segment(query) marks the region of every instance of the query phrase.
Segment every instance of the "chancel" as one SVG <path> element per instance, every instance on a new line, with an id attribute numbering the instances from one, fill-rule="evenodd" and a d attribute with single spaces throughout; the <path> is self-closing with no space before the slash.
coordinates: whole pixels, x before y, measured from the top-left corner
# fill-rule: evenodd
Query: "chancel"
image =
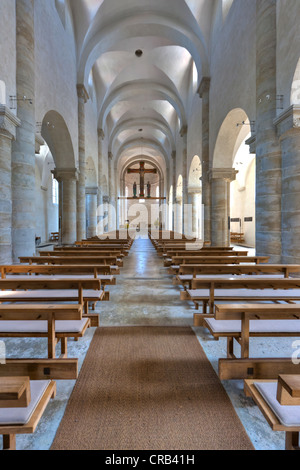
<path id="1" fill-rule="evenodd" d="M 144 199 L 145 195 L 145 175 L 148 174 L 152 173 L 153 174 L 157 174 L 157 170 L 155 169 L 146 169 L 145 166 L 145 162 L 140 162 L 140 166 L 139 169 L 129 169 L 127 170 L 128 174 L 134 174 L 138 173 L 140 176 L 140 193 L 139 197 Z M 149 189 L 147 194 L 150 198 L 149 194 Z M 134 196 L 136 196 L 136 194 L 134 191 Z"/>
<path id="2" fill-rule="evenodd" d="M 144 458 L 138 451 L 151 451 L 151 464 L 191 463 L 183 458 L 203 450 L 299 450 L 300 392 L 299 354 L 300 312 L 300 0 L 0 0 L 0 433 L 2 450 L 95 450 L 105 453 L 107 464 L 138 466 Z"/>

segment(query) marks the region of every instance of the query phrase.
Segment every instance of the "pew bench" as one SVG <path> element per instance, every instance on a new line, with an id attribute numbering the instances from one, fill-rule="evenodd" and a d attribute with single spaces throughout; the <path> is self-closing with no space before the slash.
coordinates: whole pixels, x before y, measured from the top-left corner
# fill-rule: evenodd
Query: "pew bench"
<path id="1" fill-rule="evenodd" d="M 86 265 L 93 264 L 103 264 L 119 267 L 117 268 L 123 267 L 123 261 L 115 256 L 101 256 L 79 255 L 75 257 L 71 256 L 56 256 L 29 256 L 19 258 L 21 264 L 47 264 L 52 265 L 58 264 L 62 265 L 86 264 Z"/>
<path id="2" fill-rule="evenodd" d="M 219 360 L 219 376 L 221 380 L 227 380 L 251 378 L 260 378 L 262 373 L 265 373 L 266 378 L 270 378 L 270 373 L 274 375 L 279 369 L 285 366 L 287 360 L 292 364 L 291 358 L 277 359 L 276 367 L 272 365 L 272 358 L 249 358 L 250 354 L 250 338 L 257 337 L 300 337 L 300 304 L 275 304 L 277 305 L 259 303 L 251 304 L 236 304 L 215 304 L 215 315 L 203 319 L 203 326 L 209 330 L 214 339 L 227 338 L 227 357 Z M 235 340 L 240 346 L 240 358 L 236 357 L 234 351 L 234 344 Z"/>
<path id="3" fill-rule="evenodd" d="M 289 278 L 291 274 L 300 274 L 300 265 L 270 264 L 246 265 L 194 265 L 180 265 L 180 267 L 176 279 L 185 286 L 186 284 L 190 290 L 192 281 L 192 280 L 200 275 L 202 276 L 206 275 L 221 275 L 222 277 L 225 275 L 251 275 L 255 276 L 260 275 L 275 275 L 277 274 L 286 278 Z"/>
<path id="4" fill-rule="evenodd" d="M 23 434 L 30 434 L 34 433 L 50 400 L 55 398 L 56 394 L 56 380 L 76 380 L 78 377 L 78 359 L 31 359 L 27 360 L 13 359 L 8 359 L 0 368 L 0 433 L 3 437 L 3 450 L 16 450 L 16 436 Z"/>
<path id="5" fill-rule="evenodd" d="M 276 303 L 280 301 L 291 302 L 300 300 L 300 279 L 294 278 L 285 279 L 271 278 L 265 278 L 261 277 L 257 279 L 250 277 L 239 276 L 239 277 L 228 279 L 223 278 L 209 279 L 193 279 L 192 284 L 192 289 L 180 292 L 180 300 L 191 300 L 198 310 L 200 301 L 203 305 L 203 313 L 207 314 L 207 305 L 209 305 L 209 314 L 213 317 L 215 301 L 231 301 L 235 302 L 240 301 L 267 301 Z M 201 325 L 201 316 L 198 315 L 194 320 L 200 320 Z M 200 326 L 198 323 L 194 326 Z"/>
<path id="6" fill-rule="evenodd" d="M 299 450 L 300 416 L 300 378 L 299 374 L 295 375 L 285 374 L 280 374 L 277 380 L 259 380 L 247 379 L 244 383 L 244 388 L 246 396 L 251 397 L 262 413 L 267 422 L 274 432 L 285 432 L 285 450 Z"/>
<path id="7" fill-rule="evenodd" d="M 183 252 L 178 252 L 172 253 L 170 257 L 165 255 L 164 260 L 164 267 L 169 267 L 173 264 L 177 265 L 184 264 L 192 264 L 196 263 L 199 258 L 206 257 L 232 257 L 232 256 L 236 257 L 243 256 L 241 257 L 249 256 L 247 252 L 237 251 L 231 252 L 233 251 L 207 251 L 199 250 L 201 251 Z"/>
<path id="8" fill-rule="evenodd" d="M 176 258 L 171 259 L 173 264 L 169 267 L 168 272 L 169 274 L 177 276 L 182 266 L 189 265 L 223 265 L 227 265 L 231 266 L 234 265 L 253 264 L 257 265 L 261 263 L 268 263 L 270 257 L 260 256 L 255 257 L 249 256 L 244 257 L 242 256 L 233 257 L 235 256 L 214 257 L 209 256 L 205 257 L 196 257 L 188 262 L 185 259 L 185 263 L 180 264 L 176 264 Z M 179 263 L 181 258 L 178 258 Z"/>
<path id="9" fill-rule="evenodd" d="M 88 306 L 89 302 L 96 303 L 104 299 L 105 294 L 101 287 L 101 281 L 98 279 L 72 279 L 46 280 L 34 278 L 26 280 L 5 279 L 0 280 L 0 303 L 33 302 L 75 302 L 82 306 L 86 315 L 88 314 Z M 95 314 L 92 326 L 99 326 L 99 318 Z"/>
<path id="10" fill-rule="evenodd" d="M 86 331 L 91 325 L 91 318 L 87 315 L 83 315 L 83 310 L 81 305 L 73 305 L 63 304 L 59 305 L 43 304 L 13 304 L 3 305 L 0 305 L 0 338 L 22 338 L 24 337 L 47 338 L 47 342 L 48 358 L 55 358 L 56 353 L 55 350 L 56 346 L 60 341 L 61 347 L 61 358 L 67 357 L 67 339 L 71 337 L 77 339 L 83 337 Z"/>

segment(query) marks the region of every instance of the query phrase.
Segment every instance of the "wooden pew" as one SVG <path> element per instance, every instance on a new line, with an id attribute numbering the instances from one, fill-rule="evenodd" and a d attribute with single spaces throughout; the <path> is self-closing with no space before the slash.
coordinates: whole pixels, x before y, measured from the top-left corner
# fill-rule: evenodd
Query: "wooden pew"
<path id="1" fill-rule="evenodd" d="M 189 264 L 200 258 L 205 257 L 235 257 L 241 256 L 242 257 L 248 256 L 248 253 L 243 251 L 233 251 L 235 252 L 229 251 L 204 251 L 193 251 L 177 252 L 173 254 L 169 257 L 168 256 L 164 258 L 164 267 L 170 267 L 174 264 L 176 265 L 185 264 Z"/>
<path id="2" fill-rule="evenodd" d="M 227 358 L 235 359 L 233 344 L 235 340 L 241 346 L 241 358 L 245 359 L 249 357 L 250 337 L 289 337 L 300 336 L 300 304 L 267 304 L 263 303 L 247 304 L 216 304 L 214 315 L 210 317 L 206 317 L 203 322 L 203 326 L 209 329 L 212 336 L 216 339 L 223 337 L 227 338 Z M 269 362 L 267 357 L 264 362 Z"/>
<path id="3" fill-rule="evenodd" d="M 202 265 L 186 265 L 180 265 L 178 274 L 176 278 L 183 286 L 187 286 L 188 289 L 191 289 L 191 284 L 193 279 L 199 277 L 197 276 L 213 275 L 217 277 L 219 275 L 223 276 L 242 275 L 254 276 L 261 275 L 277 275 L 282 276 L 285 278 L 289 278 L 292 273 L 300 273 L 300 265 L 270 264 L 242 265 L 210 265 L 206 264 Z"/>
<path id="4" fill-rule="evenodd" d="M 101 301 L 104 296 L 104 292 L 101 288 L 101 281 L 98 279 L 71 279 L 45 280 L 37 278 L 29 278 L 28 280 L 6 279 L 0 281 L 0 302 L 8 302 L 12 303 L 19 302 L 75 302 L 83 306 L 85 314 L 88 315 L 88 303 Z M 99 321 L 98 315 L 94 315 L 93 318 L 92 326 L 99 326 Z"/>
<path id="5" fill-rule="evenodd" d="M 47 360 L 42 359 L 38 360 L 34 359 L 23 360 L 17 359 L 8 359 L 0 368 L 0 433 L 3 437 L 3 450 L 16 450 L 16 436 L 23 434 L 33 434 L 50 400 L 55 398 L 56 394 L 56 380 L 75 380 L 78 376 L 78 359 L 61 359 L 57 360 L 53 359 Z M 20 413 L 17 413 L 18 408 L 20 408 Z"/>
<path id="6" fill-rule="evenodd" d="M 56 357 L 55 347 L 58 342 L 61 341 L 61 358 L 67 358 L 67 339 L 71 337 L 76 338 L 83 337 L 86 331 L 91 325 L 91 319 L 87 316 L 83 316 L 83 310 L 81 305 L 73 305 L 63 304 L 59 305 L 43 304 L 16 304 L 2 305 L 0 307 L 0 338 L 17 337 L 17 338 L 32 337 L 47 338 L 48 358 L 52 359 Z"/>
<path id="7" fill-rule="evenodd" d="M 294 375 L 287 372 L 283 372 L 279 374 L 277 380 L 265 380 L 267 379 L 258 380 L 248 379 L 244 381 L 244 389 L 246 396 L 251 397 L 259 408 L 272 430 L 276 432 L 285 432 L 285 450 L 289 451 L 294 450 L 299 450 L 300 417 L 300 376 L 298 371 Z"/>
<path id="8" fill-rule="evenodd" d="M 213 265 L 220 264 L 228 264 L 226 265 L 240 264 L 244 263 L 247 264 L 254 263 L 252 264 L 268 263 L 270 257 L 266 256 L 206 256 L 200 257 L 194 257 L 189 259 L 185 259 L 183 264 L 181 261 L 183 258 L 175 257 L 172 258 L 172 265 L 168 268 L 168 273 L 174 275 L 178 275 L 180 269 L 182 265 L 187 264 L 195 265 L 204 264 L 209 264 Z"/>
<path id="9" fill-rule="evenodd" d="M 84 246 L 55 246 L 53 252 L 65 252 L 74 251 L 77 253 L 81 253 L 98 252 L 101 254 L 104 252 L 108 252 L 108 250 L 111 255 L 117 255 L 117 257 L 120 252 L 120 255 L 124 256 L 128 256 L 129 250 L 125 249 L 122 247 L 117 245 L 115 246 L 108 245 L 108 246 L 91 245 L 88 245 Z"/>
<path id="10" fill-rule="evenodd" d="M 259 279 L 239 277 L 230 279 L 221 278 L 207 279 L 203 278 L 199 279 L 193 279 L 191 290 L 182 291 L 180 294 L 180 300 L 188 300 L 193 301 L 197 309 L 200 302 L 203 302 L 203 313 L 206 314 L 207 304 L 209 307 L 209 314 L 211 317 L 214 313 L 214 306 L 216 301 L 229 301 L 233 302 L 256 301 L 267 301 L 274 302 L 283 301 L 288 302 L 300 300 L 300 279 L 270 278 L 265 279 L 261 277 Z M 203 315 L 197 313 L 194 317 L 195 326 L 202 326 Z"/>
<path id="11" fill-rule="evenodd" d="M 124 256 L 120 251 L 116 251 L 112 252 L 107 250 L 103 251 L 99 251 L 69 250 L 60 250 L 48 251 L 44 250 L 39 252 L 39 253 L 41 257 L 56 256 L 60 257 L 65 256 L 81 257 L 85 256 L 92 257 L 99 257 L 108 258 L 112 256 L 117 258 L 118 259 L 123 258 Z"/>
<path id="12" fill-rule="evenodd" d="M 39 264 L 101 264 L 107 264 L 111 266 L 123 267 L 123 261 L 118 259 L 116 256 L 103 256 L 77 255 L 76 257 L 64 256 L 56 256 L 31 256 L 19 257 L 20 263 Z"/>

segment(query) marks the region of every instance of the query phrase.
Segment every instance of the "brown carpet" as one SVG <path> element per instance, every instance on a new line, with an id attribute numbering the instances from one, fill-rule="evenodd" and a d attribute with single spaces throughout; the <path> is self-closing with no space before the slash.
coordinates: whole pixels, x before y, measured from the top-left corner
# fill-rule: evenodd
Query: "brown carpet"
<path id="1" fill-rule="evenodd" d="M 52 450 L 254 450 L 251 443 L 228 397 L 191 328 L 187 327 L 115 327 L 97 329 L 86 357 L 63 418 L 52 446 Z"/>

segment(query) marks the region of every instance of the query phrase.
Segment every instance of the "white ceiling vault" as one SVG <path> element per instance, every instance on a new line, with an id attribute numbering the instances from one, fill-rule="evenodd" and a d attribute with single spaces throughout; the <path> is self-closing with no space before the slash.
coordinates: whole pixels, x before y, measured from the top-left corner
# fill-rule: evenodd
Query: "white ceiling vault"
<path id="1" fill-rule="evenodd" d="M 176 130 L 187 126 L 189 106 L 189 91 L 192 85 L 197 90 L 203 76 L 209 76 L 209 51 L 212 20 L 216 0 L 71 0 L 70 5 L 72 10 L 77 46 L 78 76 L 77 81 L 88 86 L 89 80 L 93 77 L 98 109 L 98 128 L 105 129 L 108 136 L 108 145 L 120 173 L 129 160 L 142 153 L 165 168 L 171 167 L 170 158 L 175 146 Z"/>

